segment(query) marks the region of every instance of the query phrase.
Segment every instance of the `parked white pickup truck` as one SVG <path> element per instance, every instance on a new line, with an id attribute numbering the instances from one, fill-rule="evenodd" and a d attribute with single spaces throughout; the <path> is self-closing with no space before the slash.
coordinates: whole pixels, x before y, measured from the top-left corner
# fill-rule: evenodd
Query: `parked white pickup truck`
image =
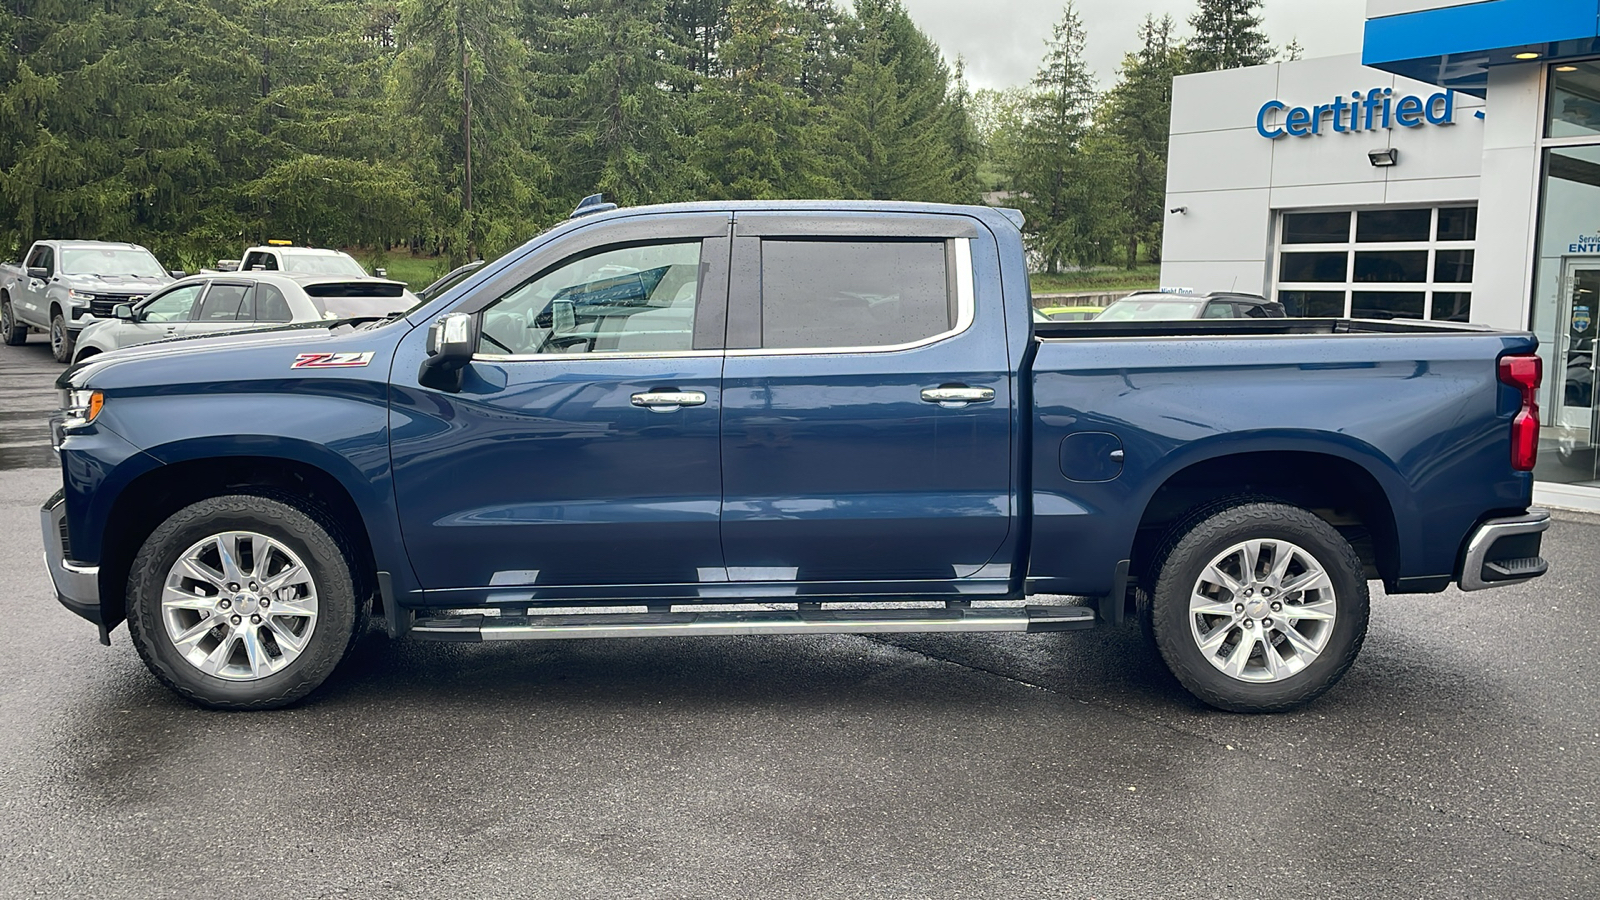
<path id="1" fill-rule="evenodd" d="M 348 254 L 337 250 L 292 246 L 284 242 L 270 242 L 266 245 L 245 248 L 236 267 L 226 268 L 221 264 L 228 261 L 219 260 L 218 270 L 246 272 L 253 271 L 279 271 L 296 275 L 323 275 L 345 277 L 375 277 L 367 272 L 360 263 Z M 377 278 L 385 274 L 379 269 Z"/>
<path id="2" fill-rule="evenodd" d="M 168 271 L 147 248 L 129 243 L 45 240 L 34 243 L 22 266 L 0 265 L 0 338 L 8 345 L 22 345 L 30 329 L 49 332 L 54 359 L 63 363 L 71 361 L 78 333 L 90 323 L 109 318 L 117 305 L 135 302 L 186 274 L 182 271 Z"/>

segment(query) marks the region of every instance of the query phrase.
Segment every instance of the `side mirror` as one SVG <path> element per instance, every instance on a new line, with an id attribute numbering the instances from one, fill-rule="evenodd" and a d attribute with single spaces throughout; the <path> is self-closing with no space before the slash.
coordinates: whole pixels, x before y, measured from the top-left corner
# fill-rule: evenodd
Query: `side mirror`
<path id="1" fill-rule="evenodd" d="M 113 309 L 113 318 L 122 321 L 137 321 L 131 304 L 117 304 Z"/>
<path id="2" fill-rule="evenodd" d="M 418 378 L 421 385 L 455 393 L 461 389 L 464 369 L 476 351 L 480 340 L 480 321 L 477 315 L 463 313 L 452 313 L 441 318 L 429 327 L 426 347 L 428 356 L 420 366 Z"/>
<path id="3" fill-rule="evenodd" d="M 172 278 L 179 279 L 186 277 L 187 273 L 183 270 L 169 270 L 169 274 Z"/>
<path id="4" fill-rule="evenodd" d="M 378 267 L 374 269 L 375 274 L 379 277 L 387 277 L 387 269 L 383 267 Z"/>
<path id="5" fill-rule="evenodd" d="M 31 266 L 27 268 L 27 276 L 32 279 L 45 280 L 50 277 L 50 273 L 48 269 L 44 267 L 35 266 Z"/>

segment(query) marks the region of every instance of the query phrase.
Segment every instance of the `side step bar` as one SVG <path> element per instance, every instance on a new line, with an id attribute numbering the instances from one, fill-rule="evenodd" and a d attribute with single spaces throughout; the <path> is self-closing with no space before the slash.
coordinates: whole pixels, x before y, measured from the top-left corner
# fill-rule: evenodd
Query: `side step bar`
<path id="1" fill-rule="evenodd" d="M 417 619 L 408 633 L 416 639 L 463 642 L 600 638 L 782 634 L 845 634 L 947 632 L 1051 632 L 1090 629 L 1096 624 L 1094 608 L 1028 606 L 1009 608 L 883 609 L 857 610 L 782 610 L 726 612 L 585 613 L 573 615 L 531 615 L 489 616 L 478 614 Z"/>

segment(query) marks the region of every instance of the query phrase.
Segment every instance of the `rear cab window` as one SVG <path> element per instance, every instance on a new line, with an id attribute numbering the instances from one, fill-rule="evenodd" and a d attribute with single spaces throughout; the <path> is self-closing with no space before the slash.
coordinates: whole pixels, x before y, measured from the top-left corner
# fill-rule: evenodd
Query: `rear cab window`
<path id="1" fill-rule="evenodd" d="M 958 322 L 957 293 L 952 282 L 951 241 L 797 240 L 768 239 L 761 242 L 761 348 L 770 349 L 879 348 L 913 343 L 954 330 Z"/>

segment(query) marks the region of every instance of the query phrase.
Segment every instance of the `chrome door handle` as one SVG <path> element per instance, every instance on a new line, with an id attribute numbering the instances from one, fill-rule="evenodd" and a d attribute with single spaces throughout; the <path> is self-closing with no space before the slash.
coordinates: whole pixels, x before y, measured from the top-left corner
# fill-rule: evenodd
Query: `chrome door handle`
<path id="1" fill-rule="evenodd" d="M 633 394 L 631 398 L 632 405 L 654 409 L 670 409 L 686 406 L 694 406 L 703 405 L 707 398 L 705 393 L 696 391 L 684 391 L 682 392 L 644 392 Z"/>
<path id="2" fill-rule="evenodd" d="M 957 403 L 988 402 L 993 400 L 995 396 L 994 389 L 988 388 L 950 387 L 922 389 L 921 393 L 921 399 L 926 402 L 935 403 Z"/>

